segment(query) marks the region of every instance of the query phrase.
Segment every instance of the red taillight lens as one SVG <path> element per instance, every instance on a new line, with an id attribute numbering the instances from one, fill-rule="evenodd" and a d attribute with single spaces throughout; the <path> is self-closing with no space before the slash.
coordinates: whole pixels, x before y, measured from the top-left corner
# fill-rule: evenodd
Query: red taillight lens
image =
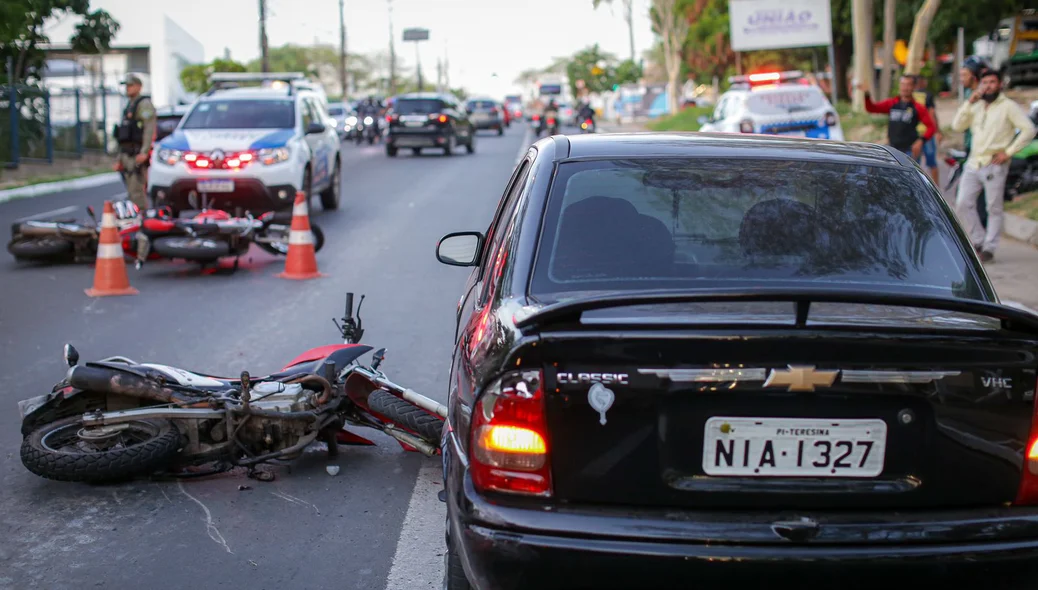
<path id="1" fill-rule="evenodd" d="M 1038 386 L 1036 386 L 1035 406 L 1032 410 L 1032 420 L 1030 434 L 1024 451 L 1022 475 L 1021 482 L 1014 505 L 1038 505 Z"/>
<path id="2" fill-rule="evenodd" d="M 547 122 L 548 122 L 549 125 L 554 125 L 555 123 L 555 119 L 553 118 L 549 118 Z"/>
<path id="3" fill-rule="evenodd" d="M 214 161 L 206 154 L 190 152 L 185 152 L 182 159 L 187 163 L 188 167 L 194 169 L 225 169 L 234 170 L 244 168 L 256 158 L 252 152 L 244 151 L 245 152 L 229 153 L 220 161 Z"/>
<path id="4" fill-rule="evenodd" d="M 752 121 L 745 120 L 740 123 L 740 133 L 754 133 L 754 127 Z"/>
<path id="5" fill-rule="evenodd" d="M 540 371 L 518 371 L 506 374 L 491 384 L 475 404 L 472 422 L 472 437 L 470 442 L 471 472 L 474 484 L 481 491 L 491 491 L 532 496 L 551 496 L 552 490 L 545 404 Z"/>
<path id="6" fill-rule="evenodd" d="M 825 121 L 826 125 L 831 127 L 836 126 L 838 122 L 835 113 L 827 113 L 825 117 Z"/>
<path id="7" fill-rule="evenodd" d="M 448 117 L 445 115 L 441 115 L 438 117 L 438 121 L 441 123 L 445 123 L 448 121 Z"/>

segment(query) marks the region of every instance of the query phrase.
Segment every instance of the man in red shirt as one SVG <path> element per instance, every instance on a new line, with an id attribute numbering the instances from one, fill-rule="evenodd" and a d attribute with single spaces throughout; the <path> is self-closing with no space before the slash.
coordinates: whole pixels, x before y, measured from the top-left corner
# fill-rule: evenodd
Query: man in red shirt
<path id="1" fill-rule="evenodd" d="M 873 102 L 868 91 L 865 91 L 865 108 L 868 113 L 889 114 L 888 141 L 891 146 L 909 155 L 916 161 L 920 160 L 925 142 L 930 140 L 937 132 L 936 126 L 926 106 L 916 101 L 913 95 L 915 88 L 915 80 L 913 76 L 905 75 L 899 79 L 899 96 L 883 100 L 877 103 Z M 917 128 L 921 123 L 926 129 L 921 137 Z"/>

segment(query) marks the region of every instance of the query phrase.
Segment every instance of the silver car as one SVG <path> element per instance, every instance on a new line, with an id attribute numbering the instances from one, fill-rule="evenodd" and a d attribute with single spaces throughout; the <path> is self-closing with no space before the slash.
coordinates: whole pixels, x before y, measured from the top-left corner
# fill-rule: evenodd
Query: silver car
<path id="1" fill-rule="evenodd" d="M 484 98 L 477 98 L 466 101 L 466 110 L 475 129 L 496 129 L 498 135 L 503 135 L 505 124 L 502 109 L 494 99 Z"/>

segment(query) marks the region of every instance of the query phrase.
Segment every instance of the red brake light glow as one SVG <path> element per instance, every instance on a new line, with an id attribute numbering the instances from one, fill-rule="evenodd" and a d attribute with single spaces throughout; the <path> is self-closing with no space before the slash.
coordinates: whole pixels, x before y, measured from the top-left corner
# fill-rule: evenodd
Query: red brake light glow
<path id="1" fill-rule="evenodd" d="M 508 372 L 490 385 L 476 403 L 473 413 L 472 430 L 470 445 L 472 478 L 477 489 L 531 496 L 551 497 L 552 487 L 544 394 L 540 370 Z"/>
<path id="2" fill-rule="evenodd" d="M 235 170 L 243 168 L 256 159 L 256 155 L 249 151 L 237 152 L 227 153 L 222 160 L 215 161 L 207 154 L 192 152 L 185 152 L 182 157 L 189 168 L 196 169 L 220 169 Z"/>
<path id="3" fill-rule="evenodd" d="M 448 119 L 449 118 L 445 115 L 442 115 L 442 114 L 438 117 L 438 121 L 441 123 L 446 123 Z"/>
<path id="4" fill-rule="evenodd" d="M 1015 505 L 1038 505 L 1038 399 L 1035 399 L 1035 406 L 1032 410 L 1032 419 L 1030 433 L 1026 447 L 1021 477 L 1021 481 Z M 1036 386 L 1035 398 L 1038 398 L 1038 386 Z"/>

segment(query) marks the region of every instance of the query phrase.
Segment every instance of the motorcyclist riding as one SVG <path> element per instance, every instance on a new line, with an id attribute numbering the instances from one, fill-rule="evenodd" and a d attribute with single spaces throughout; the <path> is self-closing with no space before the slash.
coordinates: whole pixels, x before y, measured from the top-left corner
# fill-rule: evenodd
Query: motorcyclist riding
<path id="1" fill-rule="evenodd" d="M 554 99 L 550 99 L 549 103 L 545 108 L 541 120 L 541 124 L 538 133 L 542 132 L 546 128 L 549 117 L 550 118 L 554 119 L 556 123 L 556 129 L 558 125 L 558 107 Z"/>
<path id="2" fill-rule="evenodd" d="M 358 120 L 363 123 L 368 116 L 372 118 L 372 126 L 377 136 L 381 135 L 380 122 L 382 108 L 372 94 L 358 107 Z M 366 123 L 365 125 L 364 132 L 358 135 L 357 143 L 361 143 L 368 132 Z"/>
<path id="3" fill-rule="evenodd" d="M 589 103 L 585 102 L 581 107 L 578 114 L 578 121 L 582 123 L 589 120 L 591 121 L 591 125 L 594 126 L 594 118 L 595 114 L 594 109 L 592 109 Z"/>

